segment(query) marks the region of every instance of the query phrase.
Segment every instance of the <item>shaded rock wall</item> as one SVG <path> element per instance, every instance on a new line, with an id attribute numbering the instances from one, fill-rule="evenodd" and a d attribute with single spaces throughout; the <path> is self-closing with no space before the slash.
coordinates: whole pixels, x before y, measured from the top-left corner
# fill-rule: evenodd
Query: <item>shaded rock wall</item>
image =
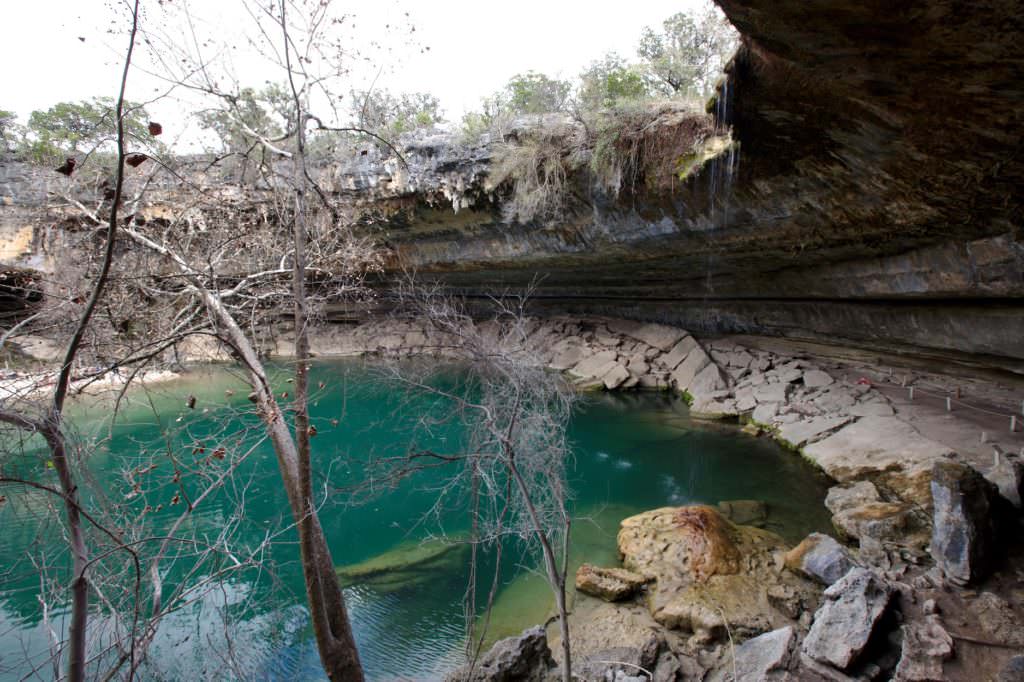
<path id="1" fill-rule="evenodd" d="M 731 129 L 739 152 L 706 163 L 683 181 L 628 188 L 611 197 L 583 173 L 570 181 L 573 200 L 565 217 L 506 224 L 500 210 L 508 189 L 488 185 L 493 139 L 466 144 L 449 135 L 421 135 L 402 144 L 407 164 L 370 146 L 318 170 L 326 189 L 352 197 L 374 214 L 370 227 L 390 254 L 391 267 L 409 267 L 477 296 L 539 280 L 538 310 L 600 313 L 666 321 L 705 333 L 736 332 L 776 335 L 985 364 L 1024 373 L 1024 242 L 1021 231 L 1024 160 L 1020 144 L 1024 109 L 1024 28 L 1017 4 L 1008 0 L 951 1 L 805 3 L 794 0 L 718 0 L 744 38 L 710 109 L 720 130 Z M 18 200 L 0 212 L 1 237 L 21 242 Z"/>

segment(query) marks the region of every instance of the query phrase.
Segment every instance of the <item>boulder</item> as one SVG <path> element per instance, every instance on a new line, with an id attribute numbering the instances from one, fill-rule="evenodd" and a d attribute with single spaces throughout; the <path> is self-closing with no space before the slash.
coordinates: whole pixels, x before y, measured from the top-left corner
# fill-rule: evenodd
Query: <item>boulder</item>
<path id="1" fill-rule="evenodd" d="M 663 351 L 668 351 L 683 338 L 688 335 L 686 331 L 675 327 L 651 323 L 621 332 L 631 337 Z"/>
<path id="2" fill-rule="evenodd" d="M 834 432 L 852 420 L 850 416 L 819 416 L 782 425 L 779 430 L 779 437 L 794 448 L 801 448 L 810 443 L 818 441 Z"/>
<path id="3" fill-rule="evenodd" d="M 787 553 L 785 557 L 786 567 L 827 586 L 835 583 L 857 564 L 847 549 L 830 536 L 820 533 L 812 533 L 798 545 Z"/>
<path id="4" fill-rule="evenodd" d="M 1018 510 L 1022 510 L 1022 499 L 1024 499 L 1024 463 L 1016 455 L 1001 453 L 998 464 L 984 474 L 986 478 L 997 487 L 1000 495 Z"/>
<path id="5" fill-rule="evenodd" d="M 894 682 L 928 682 L 945 679 L 943 672 L 943 663 L 953 656 L 953 639 L 943 627 L 937 615 L 929 615 L 920 620 L 909 622 L 901 627 L 902 633 L 901 655 L 893 678 Z"/>
<path id="6" fill-rule="evenodd" d="M 575 580 L 576 589 L 586 594 L 597 597 L 609 602 L 622 600 L 630 597 L 640 590 L 649 579 L 643 575 L 621 568 L 603 568 L 584 563 L 577 570 Z"/>
<path id="7" fill-rule="evenodd" d="M 995 558 L 995 521 L 997 488 L 970 466 L 954 462 L 938 462 L 933 468 L 931 489 L 934 506 L 932 536 L 930 552 L 937 565 L 952 582 L 963 585 L 980 580 L 990 574 Z"/>
<path id="8" fill-rule="evenodd" d="M 846 509 L 833 515 L 832 521 L 834 526 L 844 537 L 861 540 L 870 540 L 910 546 L 926 544 L 916 535 L 908 534 L 913 526 L 913 506 L 908 503 L 888 502 L 874 502 Z"/>
<path id="9" fill-rule="evenodd" d="M 825 506 L 834 514 L 870 503 L 881 502 L 881 497 L 875 485 L 869 481 L 858 481 L 831 487 L 826 494 Z"/>
<path id="10" fill-rule="evenodd" d="M 791 615 L 816 599 L 816 588 L 804 579 L 779 569 L 776 558 L 785 546 L 780 536 L 753 527 L 733 524 L 713 507 L 696 505 L 687 507 L 669 507 L 653 510 L 624 520 L 617 540 L 625 567 L 655 578 L 655 584 L 647 590 L 647 605 L 653 618 L 665 627 L 691 631 L 697 643 L 728 637 L 750 637 L 791 623 Z M 784 585 L 787 597 L 782 609 L 770 600 L 769 590 Z"/>
<path id="11" fill-rule="evenodd" d="M 789 383 L 776 382 L 774 383 L 766 383 L 755 387 L 754 392 L 754 399 L 759 403 L 783 403 L 787 402 L 788 393 L 791 387 Z"/>
<path id="12" fill-rule="evenodd" d="M 813 623 L 802 645 L 802 652 L 814 660 L 845 671 L 852 666 L 867 646 L 876 628 L 889 606 L 893 593 L 892 587 L 866 568 L 853 568 L 841 579 L 825 590 L 823 603 L 815 615 Z"/>
<path id="13" fill-rule="evenodd" d="M 564 371 L 574 367 L 586 356 L 587 351 L 582 345 L 572 344 L 566 344 L 557 350 L 551 361 L 549 363 L 549 367 L 557 371 Z"/>
<path id="14" fill-rule="evenodd" d="M 787 679 L 786 670 L 790 665 L 797 642 L 796 632 L 791 625 L 758 636 L 746 641 L 736 649 L 730 660 L 709 675 L 706 682 L 757 682 Z"/>
<path id="15" fill-rule="evenodd" d="M 554 663 L 548 646 L 546 633 L 543 627 L 537 626 L 524 631 L 521 635 L 498 640 L 477 662 L 472 668 L 467 664 L 448 674 L 445 679 L 450 682 L 543 682 Z"/>
<path id="16" fill-rule="evenodd" d="M 675 370 L 686 358 L 693 349 L 697 347 L 697 342 L 690 336 L 686 336 L 672 347 L 670 351 L 661 357 L 660 360 L 668 370 Z"/>
<path id="17" fill-rule="evenodd" d="M 679 391 L 684 392 L 689 390 L 690 385 L 701 371 L 710 364 L 711 360 L 707 353 L 698 345 L 693 348 L 682 363 L 672 372 L 671 378 Z"/>
<path id="18" fill-rule="evenodd" d="M 611 390 L 618 388 L 632 377 L 626 367 L 616 362 L 610 367 L 608 371 L 601 376 L 601 379 L 605 388 Z"/>
<path id="19" fill-rule="evenodd" d="M 727 391 L 729 387 L 728 379 L 719 367 L 713 363 L 709 363 L 697 374 L 687 388 L 688 393 L 692 396 L 695 402 L 704 402 L 718 397 L 711 395 L 721 391 Z"/>
<path id="20" fill-rule="evenodd" d="M 716 574 L 734 574 L 739 572 L 741 557 L 733 538 L 731 524 L 720 515 L 716 509 L 702 504 L 683 507 L 664 507 L 623 519 L 617 540 L 620 554 L 626 567 L 642 574 L 653 575 L 682 572 L 698 582 Z"/>
<path id="21" fill-rule="evenodd" d="M 600 378 L 610 371 L 617 358 L 617 351 L 609 350 L 605 350 L 586 357 L 569 370 L 570 375 L 580 379 Z"/>
<path id="22" fill-rule="evenodd" d="M 803 382 L 806 387 L 811 388 L 821 388 L 833 384 L 834 380 L 830 375 L 823 371 L 814 369 L 811 369 L 804 372 L 803 377 Z"/>

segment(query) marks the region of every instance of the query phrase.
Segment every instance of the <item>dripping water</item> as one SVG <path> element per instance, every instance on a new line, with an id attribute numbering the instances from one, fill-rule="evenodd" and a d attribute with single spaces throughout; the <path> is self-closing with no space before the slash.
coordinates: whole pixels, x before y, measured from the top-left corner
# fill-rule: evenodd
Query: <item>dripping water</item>
<path id="1" fill-rule="evenodd" d="M 710 298 L 714 294 L 713 275 L 715 252 L 715 233 L 720 227 L 729 228 L 731 196 L 734 179 L 739 167 L 740 151 L 737 144 L 732 142 L 725 152 L 712 158 L 707 170 L 709 187 L 708 213 L 709 225 L 706 267 L 703 324 L 706 331 L 712 331 L 714 327 L 712 314 L 709 304 Z M 720 136 L 731 136 L 730 82 L 727 76 L 720 86 L 715 105 L 715 135 Z"/>

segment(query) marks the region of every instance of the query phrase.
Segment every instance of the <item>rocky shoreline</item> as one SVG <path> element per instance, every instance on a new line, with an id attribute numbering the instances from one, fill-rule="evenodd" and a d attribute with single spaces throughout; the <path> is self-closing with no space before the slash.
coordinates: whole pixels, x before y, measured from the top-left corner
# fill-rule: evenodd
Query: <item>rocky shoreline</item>
<path id="1" fill-rule="evenodd" d="M 580 674 L 586 679 L 845 680 L 1015 679 L 1024 653 L 1024 594 L 1017 571 L 1024 568 L 1024 555 L 1016 544 L 1024 466 L 1011 454 L 989 467 L 973 466 L 949 446 L 923 435 L 908 417 L 866 378 L 833 375 L 811 356 L 765 351 L 722 340 L 704 341 L 676 327 L 614 319 L 562 317 L 528 320 L 525 347 L 551 370 L 562 372 L 581 390 L 675 390 L 685 397 L 695 418 L 738 420 L 752 437 L 771 437 L 813 462 L 835 481 L 826 499 L 837 537 L 813 534 L 793 549 L 773 533 L 748 525 L 722 507 L 689 506 L 653 510 L 623 521 L 618 540 L 622 567 L 583 566 L 577 576 L 571 631 Z M 458 354 L 428 327 L 413 320 L 381 319 L 353 327 L 331 326 L 313 334 L 312 349 L 320 357 L 371 355 L 394 357 Z M 548 679 L 557 642 L 547 647 L 547 633 L 535 629 L 495 645 L 473 671 L 455 671 L 453 679 Z M 280 338 L 272 352 L 289 356 L 288 338 Z M 498 336 L 497 323 L 484 322 L 479 331 Z"/>
<path id="2" fill-rule="evenodd" d="M 914 411 L 888 397 L 872 379 L 807 353 L 766 350 L 723 339 L 700 339 L 677 327 L 601 317 L 556 317 L 526 320 L 523 351 L 586 391 L 676 391 L 684 397 L 694 418 L 737 421 L 751 437 L 770 437 L 816 465 L 834 481 L 825 502 L 833 521 L 835 536 L 814 533 L 792 548 L 778 535 L 752 525 L 766 511 L 762 502 L 747 500 L 651 510 L 622 521 L 618 539 L 621 566 L 583 566 L 577 574 L 570 629 L 579 673 L 584 679 L 629 680 L 867 680 L 1024 679 L 1024 552 L 1019 543 L 1024 464 L 996 444 L 994 462 L 977 457 L 988 448 L 954 448 Z M 415 319 L 382 318 L 354 326 L 326 325 L 311 333 L 311 350 L 317 358 L 376 356 L 390 358 L 437 356 L 458 360 L 456 345 Z M 472 671 L 455 671 L 453 679 L 553 679 L 558 633 L 537 628 L 496 644 Z M 178 349 L 187 363 L 229 360 L 206 338 Z M 266 354 L 285 358 L 294 354 L 286 331 L 264 345 Z M 5 378 L 0 387 L 10 393 L 38 387 L 43 376 Z M 90 384 L 90 392 L 122 388 L 123 378 L 112 374 Z M 498 340 L 501 330 L 496 322 L 482 322 L 477 331 Z M 970 430 L 955 412 L 945 416 L 947 428 Z M 164 381 L 180 376 L 172 372 L 149 372 L 144 381 Z"/>

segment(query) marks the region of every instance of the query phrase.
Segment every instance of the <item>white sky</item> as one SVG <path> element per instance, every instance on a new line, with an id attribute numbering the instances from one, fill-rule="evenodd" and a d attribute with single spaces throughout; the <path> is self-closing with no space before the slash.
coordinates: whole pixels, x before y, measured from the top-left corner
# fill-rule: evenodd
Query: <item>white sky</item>
<path id="1" fill-rule="evenodd" d="M 512 4 L 480 0 L 378 0 L 347 3 L 361 13 L 358 35 L 367 47 L 374 38 L 389 47 L 389 52 L 366 50 L 374 59 L 354 75 L 352 87 L 363 88 L 383 66 L 377 85 L 394 91 L 428 91 L 438 96 L 449 118 L 457 121 L 463 112 L 478 107 L 481 98 L 496 91 L 513 75 L 530 69 L 568 78 L 611 49 L 632 60 L 642 27 L 657 26 L 671 14 L 701 6 L 705 0 L 643 0 L 633 3 L 567 0 L 518 0 Z M 31 110 L 47 108 L 57 102 L 116 94 L 124 38 L 106 33 L 114 14 L 111 6 L 125 0 L 3 0 L 4 37 L 0 44 L 0 64 L 4 65 L 0 95 L 0 109 L 14 110 L 24 123 Z M 221 14 L 215 27 L 221 38 L 232 38 L 245 20 L 232 9 L 238 0 L 192 0 L 192 5 Z M 158 82 L 137 72 L 130 80 L 129 99 L 147 100 Z M 408 11 L 418 45 L 411 44 L 408 32 L 383 31 L 383 24 L 401 22 Z M 165 102 L 150 108 L 155 118 L 173 122 L 180 104 Z M 157 0 L 143 0 L 143 5 L 153 5 Z M 164 0 L 172 7 L 176 0 Z"/>

